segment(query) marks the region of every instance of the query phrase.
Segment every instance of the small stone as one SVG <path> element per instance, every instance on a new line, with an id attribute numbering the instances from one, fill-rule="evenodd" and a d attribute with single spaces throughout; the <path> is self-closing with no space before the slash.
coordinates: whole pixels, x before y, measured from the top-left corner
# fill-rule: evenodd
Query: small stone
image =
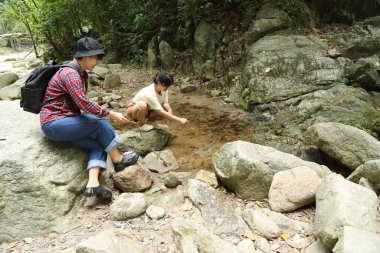
<path id="1" fill-rule="evenodd" d="M 165 187 L 170 188 L 174 188 L 181 184 L 181 181 L 179 179 L 174 173 L 170 172 L 170 174 L 169 172 L 165 178 L 165 179 L 164 183 Z"/>

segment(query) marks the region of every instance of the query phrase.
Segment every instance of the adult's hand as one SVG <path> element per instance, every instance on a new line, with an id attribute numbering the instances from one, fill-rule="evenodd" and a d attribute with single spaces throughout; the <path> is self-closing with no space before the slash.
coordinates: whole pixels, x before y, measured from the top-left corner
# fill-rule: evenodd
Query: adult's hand
<path id="1" fill-rule="evenodd" d="M 123 114 L 118 112 L 110 111 L 108 115 L 107 114 L 107 119 L 112 120 L 114 120 L 119 123 L 128 123 L 129 121 L 128 119 L 123 116 Z"/>

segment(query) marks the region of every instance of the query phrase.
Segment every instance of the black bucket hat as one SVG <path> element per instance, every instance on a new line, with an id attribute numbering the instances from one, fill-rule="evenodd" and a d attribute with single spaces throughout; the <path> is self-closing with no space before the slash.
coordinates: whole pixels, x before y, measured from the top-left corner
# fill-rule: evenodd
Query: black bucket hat
<path id="1" fill-rule="evenodd" d="M 81 57 L 98 55 L 104 56 L 105 53 L 103 48 L 102 47 L 98 42 L 98 41 L 90 37 L 86 37 L 79 39 L 77 42 L 77 51 L 75 55 L 74 54 L 74 58 L 79 58 Z"/>

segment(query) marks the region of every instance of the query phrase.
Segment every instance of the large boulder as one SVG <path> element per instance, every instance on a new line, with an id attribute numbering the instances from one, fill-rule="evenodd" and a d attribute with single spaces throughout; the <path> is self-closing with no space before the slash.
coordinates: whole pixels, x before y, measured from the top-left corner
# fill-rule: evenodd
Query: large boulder
<path id="1" fill-rule="evenodd" d="M 293 211 L 301 207 L 315 202 L 315 195 L 321 181 L 321 179 L 313 170 L 306 167 L 297 167 L 290 170 L 280 171 L 275 174 L 270 188 L 269 195 L 269 203 L 272 210 L 279 212 L 288 212 Z"/>
<path id="2" fill-rule="evenodd" d="M 327 249 L 332 250 L 337 242 L 341 232 L 344 226 L 349 226 L 373 232 L 376 232 L 378 227 L 377 216 L 378 201 L 376 195 L 373 191 L 344 179 L 342 176 L 335 174 L 331 174 L 324 178 L 317 192 L 316 197 L 315 225 L 316 229 L 316 235 L 326 247 Z"/>
<path id="3" fill-rule="evenodd" d="M 7 86 L 13 83 L 19 79 L 18 75 L 16 73 L 8 72 L 6 73 L 1 73 L 0 76 L 0 88 L 6 87 Z"/>
<path id="4" fill-rule="evenodd" d="M 268 146 L 320 163 L 327 160 L 322 154 L 316 154 L 304 149 L 304 131 L 311 125 L 316 123 L 333 121 L 354 126 L 365 130 L 375 136 L 379 136 L 380 130 L 380 116 L 377 109 L 380 105 L 380 93 L 367 91 L 378 91 L 379 83 L 377 70 L 380 70 L 378 52 L 379 52 L 380 26 L 379 17 L 375 17 L 357 24 L 353 27 L 341 32 L 330 33 L 322 38 L 315 35 L 295 35 L 289 30 L 280 32 L 261 38 L 254 43 L 245 45 L 244 53 L 245 57 L 242 61 L 241 72 L 237 70 L 228 73 L 226 86 L 229 90 L 229 100 L 234 102 L 238 106 L 251 112 L 249 116 L 251 121 L 257 123 L 252 141 L 259 144 Z"/>
<path id="5" fill-rule="evenodd" d="M 206 70 L 211 68 L 211 74 L 213 74 L 215 64 L 216 50 L 220 35 L 215 27 L 205 21 L 201 21 L 198 25 L 194 35 L 194 54 L 192 58 L 192 62 L 195 72 L 203 77 L 202 74 L 205 74 Z"/>
<path id="6" fill-rule="evenodd" d="M 325 123 L 320 123 L 310 126 L 306 133 L 311 143 L 315 145 L 327 155 L 331 157 L 351 170 L 355 170 L 357 167 L 370 160 L 380 159 L 380 142 L 375 138 L 364 131 L 351 126 L 332 122 Z"/>
<path id="7" fill-rule="evenodd" d="M 235 141 L 223 145 L 212 158 L 216 173 L 220 179 L 226 186 L 235 191 L 238 196 L 243 199 L 250 199 L 261 200 L 267 198 L 274 174 L 280 171 L 291 169 L 301 166 L 305 166 L 313 170 L 321 177 L 323 177 L 331 172 L 328 168 L 312 162 L 305 161 L 293 155 L 281 152 L 273 148 L 242 141 Z"/>
<path id="8" fill-rule="evenodd" d="M 2 113 L 2 119 L 0 123 L 0 127 L 2 134 L 0 144 L 0 243 L 30 236 L 34 236 L 54 232 L 63 232 L 73 226 L 73 216 L 80 205 L 80 194 L 86 183 L 86 174 L 87 154 L 71 146 L 52 142 L 44 137 L 40 128 L 38 115 L 33 114 L 22 111 L 19 106 L 19 101 L 0 101 L 0 109 Z"/>
<path id="9" fill-rule="evenodd" d="M 12 84 L 0 89 L 0 100 L 11 100 L 20 99 L 21 97 L 21 88 L 26 80 L 26 77 L 25 77 L 18 80 Z"/>
<path id="10" fill-rule="evenodd" d="M 169 70 L 173 68 L 174 66 L 174 53 L 172 47 L 165 41 L 161 41 L 159 44 L 159 52 L 161 64 L 164 70 Z"/>
<path id="11" fill-rule="evenodd" d="M 127 132 L 119 136 L 121 139 L 120 150 L 124 152 L 126 151 L 133 150 L 137 152 L 142 156 L 146 155 L 152 151 L 159 151 L 163 149 L 169 142 L 173 137 L 171 133 L 166 130 L 152 127 L 142 130 L 138 128 Z"/>

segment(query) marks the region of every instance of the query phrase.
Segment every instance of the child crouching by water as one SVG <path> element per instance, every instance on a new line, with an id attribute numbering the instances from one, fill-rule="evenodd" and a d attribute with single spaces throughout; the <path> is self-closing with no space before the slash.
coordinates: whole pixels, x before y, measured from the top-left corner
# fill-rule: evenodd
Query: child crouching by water
<path id="1" fill-rule="evenodd" d="M 142 89 L 133 97 L 132 101 L 128 104 L 127 109 L 127 114 L 129 118 L 137 122 L 140 126 L 144 125 L 145 121 L 152 121 L 160 119 L 167 119 L 176 121 L 182 124 L 188 123 L 188 120 L 185 118 L 179 117 L 173 114 L 172 109 L 168 101 L 168 89 L 173 83 L 173 78 L 169 73 L 164 71 L 159 71 L 156 75 L 151 85 L 147 86 Z"/>

